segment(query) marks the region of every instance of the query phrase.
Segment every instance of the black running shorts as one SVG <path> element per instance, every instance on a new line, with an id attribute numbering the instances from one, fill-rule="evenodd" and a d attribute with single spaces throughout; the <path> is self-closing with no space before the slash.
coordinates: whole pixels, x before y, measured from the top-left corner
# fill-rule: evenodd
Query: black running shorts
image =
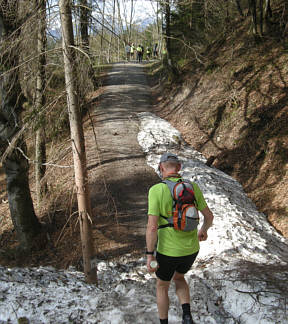
<path id="1" fill-rule="evenodd" d="M 173 257 L 164 255 L 157 252 L 156 257 L 157 263 L 158 261 L 158 266 L 159 266 L 156 272 L 156 276 L 160 279 L 164 281 L 170 281 L 172 278 L 175 272 L 177 272 L 181 274 L 184 274 L 188 272 L 193 264 L 198 254 L 198 252 L 195 253 L 191 255 L 180 257 Z"/>

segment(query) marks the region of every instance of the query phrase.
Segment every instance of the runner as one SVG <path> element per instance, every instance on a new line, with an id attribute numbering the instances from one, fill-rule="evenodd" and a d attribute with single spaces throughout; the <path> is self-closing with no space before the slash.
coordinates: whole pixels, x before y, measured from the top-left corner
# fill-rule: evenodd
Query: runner
<path id="1" fill-rule="evenodd" d="M 194 191 L 195 203 L 196 208 L 204 215 L 204 222 L 198 233 L 197 229 L 186 232 L 179 230 L 175 230 L 174 227 L 167 226 L 167 220 L 172 214 L 173 200 L 168 185 L 162 182 L 151 187 L 149 191 L 148 202 L 148 220 L 146 232 L 147 258 L 147 267 L 149 272 L 156 272 L 157 280 L 157 303 L 159 316 L 161 324 L 168 324 L 168 319 L 169 301 L 168 292 L 171 280 L 173 279 L 176 289 L 176 293 L 181 304 L 183 312 L 182 324 L 193 324 L 190 308 L 190 296 L 189 287 L 183 275 L 188 272 L 195 260 L 199 251 L 199 241 L 203 241 L 207 239 L 207 230 L 212 226 L 213 216 L 205 201 L 202 193 L 196 183 L 192 183 Z M 181 163 L 176 155 L 169 153 L 165 153 L 160 157 L 159 170 L 163 179 L 176 182 L 182 179 L 179 173 L 181 167 Z M 157 242 L 157 247 L 156 260 L 154 254 L 154 250 Z M 153 267 L 153 261 L 157 261 L 158 267 Z"/>
<path id="2" fill-rule="evenodd" d="M 137 55 L 137 62 L 141 63 L 142 62 L 143 54 L 143 47 L 140 45 L 138 45 L 137 49 L 136 47 Z"/>
<path id="3" fill-rule="evenodd" d="M 151 56 L 151 50 L 148 46 L 146 50 L 146 55 L 147 61 L 149 61 Z"/>
<path id="4" fill-rule="evenodd" d="M 130 56 L 131 56 L 131 60 L 133 60 L 134 59 L 135 47 L 133 42 L 131 45 Z"/>

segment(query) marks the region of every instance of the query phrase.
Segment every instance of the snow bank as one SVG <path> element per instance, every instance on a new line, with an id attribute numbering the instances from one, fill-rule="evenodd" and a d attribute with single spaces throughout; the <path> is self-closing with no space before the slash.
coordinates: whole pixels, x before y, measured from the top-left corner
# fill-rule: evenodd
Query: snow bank
<path id="1" fill-rule="evenodd" d="M 66 271 L 60 271 L 50 267 L 45 267 L 27 269 L 17 268 L 12 269 L 0 267 L 0 323 L 16 323 L 21 318 L 26 318 L 31 323 L 101 323 L 105 324 L 136 323 L 158 323 L 155 299 L 155 283 L 147 273 L 144 259 L 134 260 L 123 259 L 118 262 L 102 262 L 98 264 L 99 287 L 85 283 L 83 273 L 75 271 L 72 267 Z"/>
<path id="2" fill-rule="evenodd" d="M 201 243 L 201 249 L 195 265 L 188 275 L 192 291 L 192 307 L 197 314 L 193 317 L 201 323 L 234 323 L 288 323 L 287 315 L 288 279 L 288 241 L 281 236 L 276 231 L 267 221 L 265 215 L 258 212 L 254 204 L 246 195 L 238 182 L 219 170 L 208 167 L 205 163 L 205 158 L 186 144 L 177 130 L 172 127 L 168 122 L 149 113 L 140 113 L 141 129 L 138 135 L 138 140 L 143 149 L 147 154 L 147 163 L 157 172 L 158 162 L 162 153 L 169 151 L 178 155 L 183 163 L 181 172 L 184 177 L 198 183 L 215 218 L 213 227 L 209 231 L 209 237 L 207 241 Z M 197 302 L 193 301 L 196 296 Z M 211 315 L 211 319 L 207 319 Z"/>

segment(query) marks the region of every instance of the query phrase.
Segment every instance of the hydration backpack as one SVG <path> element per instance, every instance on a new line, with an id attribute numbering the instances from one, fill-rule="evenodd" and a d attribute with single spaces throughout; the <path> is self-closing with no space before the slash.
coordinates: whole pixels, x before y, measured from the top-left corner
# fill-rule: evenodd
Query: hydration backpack
<path id="1" fill-rule="evenodd" d="M 177 182 L 166 180 L 162 181 L 168 186 L 173 199 L 173 203 L 172 216 L 168 218 L 161 215 L 159 215 L 163 218 L 168 221 L 168 224 L 161 225 L 157 228 L 159 229 L 167 227 L 172 227 L 176 230 L 188 231 L 192 231 L 196 229 L 199 223 L 199 216 L 198 211 L 195 206 L 195 198 L 193 186 L 191 182 L 180 178 Z"/>

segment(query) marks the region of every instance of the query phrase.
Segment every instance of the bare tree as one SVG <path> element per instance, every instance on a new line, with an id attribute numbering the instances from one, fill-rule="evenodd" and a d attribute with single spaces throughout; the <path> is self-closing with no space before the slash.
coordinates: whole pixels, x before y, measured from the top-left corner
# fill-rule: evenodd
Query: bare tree
<path id="1" fill-rule="evenodd" d="M 260 16 L 259 21 L 260 31 L 260 35 L 263 36 L 263 0 L 259 0 L 259 2 Z"/>
<path id="2" fill-rule="evenodd" d="M 46 51 L 47 47 L 46 32 L 46 0 L 35 0 L 36 4 L 39 8 L 38 23 L 37 44 L 37 48 L 38 56 L 36 82 L 35 105 L 36 110 L 38 113 L 38 123 L 36 132 L 35 149 L 35 176 L 36 188 L 37 202 L 39 207 L 43 193 L 46 191 L 47 187 L 43 180 L 46 170 L 45 161 L 46 163 L 46 151 L 45 128 L 45 113 L 40 111 L 45 104 L 46 98 L 45 99 L 46 76 L 45 72 L 46 60 Z"/>
<path id="3" fill-rule="evenodd" d="M 174 66 L 172 54 L 171 41 L 171 32 L 170 27 L 171 11 L 170 0 L 166 0 L 164 3 L 165 23 L 165 41 L 166 45 L 167 57 L 168 66 L 172 73 L 174 74 L 178 73 L 177 72 Z"/>
<path id="4" fill-rule="evenodd" d="M 59 3 L 61 22 L 62 36 L 62 42 L 64 62 L 65 78 L 67 97 L 67 102 L 70 125 L 71 137 L 74 164 L 75 182 L 77 193 L 78 209 L 80 224 L 80 230 L 82 246 L 84 269 L 87 282 L 96 283 L 97 281 L 97 276 L 96 267 L 92 264 L 93 251 L 91 223 L 90 223 L 92 215 L 91 208 L 88 182 L 86 162 L 86 157 L 83 131 L 79 105 L 79 96 L 77 91 L 77 87 L 75 71 L 75 67 L 76 63 L 75 58 L 75 52 L 72 21 L 71 6 L 70 0 L 60 0 Z"/>
<path id="5" fill-rule="evenodd" d="M 103 60 L 104 62 L 104 56 L 102 59 L 103 49 L 103 43 L 104 31 L 105 15 L 105 0 L 102 1 L 103 6 L 102 11 L 102 19 L 101 32 L 100 49 L 100 55 L 101 55 L 100 57 L 102 58 L 101 61 Z"/>
<path id="6" fill-rule="evenodd" d="M 25 157 L 26 151 L 26 146 L 22 138 L 19 134 L 21 130 L 21 125 L 20 114 L 22 110 L 23 95 L 20 87 L 18 66 L 19 58 L 19 50 L 18 46 L 21 33 L 21 27 L 18 15 L 18 1 L 14 0 L 0 0 L 0 64 L 0 96 L 1 100 L 0 107 L 0 139 L 2 149 L 6 149 L 9 144 L 9 149 L 3 164 L 6 175 L 8 199 L 11 217 L 20 244 L 20 248 L 29 249 L 32 247 L 35 238 L 39 233 L 41 226 L 35 214 L 29 187 L 28 174 L 29 165 Z"/>
<path id="7" fill-rule="evenodd" d="M 253 34 L 256 36 L 258 34 L 257 23 L 257 10 L 256 1 L 258 0 L 249 0 L 249 11 L 250 11 L 252 16 L 252 20 Z"/>
<path id="8" fill-rule="evenodd" d="M 236 2 L 237 8 L 239 12 L 241 17 L 245 16 L 243 14 L 243 13 L 241 5 L 240 0 L 235 0 Z"/>
<path id="9" fill-rule="evenodd" d="M 265 19 L 271 18 L 272 17 L 272 13 L 271 4 L 270 0 L 265 0 L 265 11 L 264 9 L 265 15 Z"/>
<path id="10" fill-rule="evenodd" d="M 89 23 L 89 17 L 90 11 L 88 5 L 88 1 L 86 0 L 79 0 L 80 8 L 80 25 L 81 45 L 82 49 L 89 53 L 89 35 L 88 31 Z"/>
<path id="11" fill-rule="evenodd" d="M 110 40 L 108 46 L 108 51 L 107 60 L 109 64 L 111 61 L 111 50 L 112 42 L 115 31 L 114 32 L 115 28 L 115 8 L 116 10 L 115 4 L 115 0 L 113 0 L 112 19 L 112 27 L 111 25 L 112 30 L 110 36 Z"/>
<path id="12" fill-rule="evenodd" d="M 128 43 L 130 43 L 131 39 L 132 25 L 133 18 L 134 14 L 134 2 L 135 1 L 131 0 L 130 14 L 129 21 L 129 28 L 128 41 L 127 39 Z"/>
<path id="13" fill-rule="evenodd" d="M 168 59 L 168 63 L 171 64 L 171 57 L 170 59 L 171 53 L 171 43 L 170 24 L 170 0 L 166 0 L 164 3 L 165 22 L 165 40 L 167 53 Z"/>

